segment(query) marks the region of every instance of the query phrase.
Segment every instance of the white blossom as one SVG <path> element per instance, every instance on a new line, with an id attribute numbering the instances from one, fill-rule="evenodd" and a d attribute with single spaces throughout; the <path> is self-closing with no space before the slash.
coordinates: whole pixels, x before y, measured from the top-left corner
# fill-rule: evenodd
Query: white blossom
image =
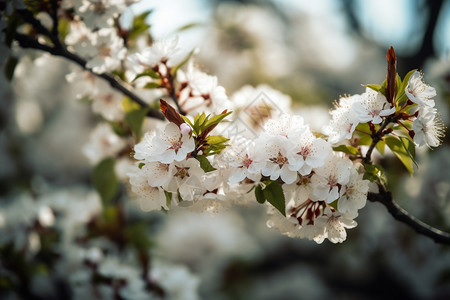
<path id="1" fill-rule="evenodd" d="M 332 212 L 330 207 L 326 207 L 322 215 L 315 220 L 315 226 L 321 227 L 325 228 L 324 229 L 323 235 L 316 236 L 315 241 L 318 243 L 320 243 L 326 238 L 333 243 L 342 243 L 347 238 L 346 228 L 353 228 L 357 226 L 357 224 L 348 214 L 344 214 L 336 211 Z"/>
<path id="2" fill-rule="evenodd" d="M 189 158 L 189 159 L 182 161 L 174 163 L 174 174 L 172 178 L 167 187 L 167 191 L 175 193 L 179 192 L 181 198 L 185 201 L 190 201 L 199 199 L 206 191 L 202 182 L 203 177 L 205 173 L 201 167 L 199 161 L 194 158 Z"/>
<path id="3" fill-rule="evenodd" d="M 388 103 L 386 97 L 381 93 L 373 90 L 369 88 L 366 88 L 366 92 L 361 95 L 361 99 L 353 104 L 352 107 L 357 114 L 360 122 L 362 123 L 371 122 L 374 124 L 380 124 L 383 119 L 381 118 L 393 114 L 395 111 L 395 107 Z"/>
<path id="4" fill-rule="evenodd" d="M 93 100 L 92 105 L 92 111 L 100 115 L 105 119 L 112 122 L 117 121 L 122 121 L 125 115 L 125 112 L 122 106 L 123 95 L 115 90 L 109 87 L 105 81 L 97 81 L 97 87 L 98 89 L 95 94 L 92 95 Z"/>
<path id="5" fill-rule="evenodd" d="M 180 71 L 179 69 L 177 77 L 179 82 L 187 84 L 187 87 L 180 92 L 179 102 L 183 110 L 191 115 L 194 115 L 200 112 L 213 113 L 221 113 L 222 111 L 231 107 L 230 102 L 226 94 L 225 88 L 219 85 L 217 77 L 209 75 L 195 68 L 192 63 L 189 63 L 187 72 Z"/>
<path id="6" fill-rule="evenodd" d="M 313 186 L 313 194 L 318 200 L 322 200 L 330 203 L 339 198 L 340 195 L 344 192 L 343 187 L 348 183 L 350 176 L 350 171 L 352 167 L 352 163 L 350 159 L 333 154 L 331 154 L 326 160 L 323 166 L 314 170 L 315 172 L 311 179 Z"/>
<path id="7" fill-rule="evenodd" d="M 115 29 L 111 28 L 103 28 L 94 33 L 95 37 L 95 41 L 94 43 L 95 49 L 93 54 L 88 60 L 86 66 L 87 68 L 91 68 L 94 72 L 98 73 L 102 73 L 112 71 L 118 67 L 119 67 L 120 63 L 125 57 L 127 51 L 123 44 L 123 41 L 116 33 Z"/>
<path id="8" fill-rule="evenodd" d="M 114 18 L 118 17 L 120 13 L 122 13 L 126 7 L 123 0 L 82 0 L 79 5 L 75 4 L 75 8 L 78 13 L 83 19 L 87 26 L 92 29 L 110 27 L 114 25 Z"/>
<path id="9" fill-rule="evenodd" d="M 89 142 L 83 146 L 82 151 L 88 158 L 92 164 L 96 164 L 102 159 L 109 156 L 115 156 L 119 151 L 123 149 L 126 144 L 125 140 L 121 138 L 114 132 L 109 124 L 105 123 L 99 123 L 96 127 L 91 133 Z"/>
<path id="10" fill-rule="evenodd" d="M 414 137 L 414 142 L 419 146 L 426 145 L 430 147 L 436 147 L 440 145 L 442 137 L 444 136 L 444 127 L 442 122 L 436 115 L 436 109 L 429 107 L 424 107 L 419 110 L 419 114 L 417 118 L 413 121 L 412 128 L 415 134 Z"/>
<path id="11" fill-rule="evenodd" d="M 144 172 L 139 168 L 137 163 L 132 171 L 127 174 L 130 179 L 131 190 L 139 196 L 139 203 L 140 207 L 143 211 L 160 210 L 162 206 L 163 208 L 168 209 L 166 202 L 166 198 L 164 192 L 161 188 L 152 186 L 149 183 L 149 179 Z"/>
<path id="12" fill-rule="evenodd" d="M 158 134 L 152 133 L 146 133 L 143 139 L 135 147 L 135 159 L 144 159 L 150 161 L 159 161 L 162 163 L 169 164 L 175 161 L 181 161 L 186 159 L 188 153 L 194 151 L 195 145 L 194 139 L 188 135 L 182 134 L 179 127 L 173 123 L 168 123 L 165 127 L 163 131 L 158 130 Z"/>
<path id="13" fill-rule="evenodd" d="M 405 92 L 408 98 L 413 102 L 420 106 L 435 107 L 435 102 L 430 98 L 436 96 L 436 90 L 432 87 L 424 83 L 423 78 L 423 74 L 417 71 L 415 71 L 411 76 L 408 81 L 408 86 L 405 88 Z"/>
<path id="14" fill-rule="evenodd" d="M 138 52 L 128 56 L 128 61 L 130 65 L 134 72 L 138 74 L 143 72 L 146 69 L 151 69 L 160 64 L 165 62 L 169 66 L 173 66 L 173 60 L 170 58 L 180 50 L 177 48 L 178 38 L 176 38 L 169 40 L 160 40 L 156 41 L 149 47 L 147 47 Z"/>
<path id="15" fill-rule="evenodd" d="M 255 141 L 260 149 L 258 160 L 266 163 L 262 169 L 262 175 L 269 177 L 272 180 L 276 180 L 280 177 L 285 183 L 290 184 L 292 183 L 298 178 L 297 171 L 293 171 L 290 167 L 287 156 L 288 156 L 288 149 L 290 149 L 288 141 L 284 136 L 275 136 L 263 135 Z"/>
<path id="16" fill-rule="evenodd" d="M 352 168 L 349 180 L 345 187 L 345 192 L 339 199 L 337 205 L 338 211 L 344 213 L 348 213 L 352 215 L 357 215 L 357 211 L 365 206 L 369 189 L 369 180 L 362 180 L 363 174 L 358 173 L 355 169 Z"/>
<path id="17" fill-rule="evenodd" d="M 258 160 L 256 153 L 255 144 L 251 141 L 243 140 L 239 140 L 239 142 L 232 142 L 232 146 L 227 148 L 224 152 L 224 156 L 226 156 L 226 159 L 232 169 L 230 172 L 229 183 L 237 183 L 247 178 L 252 180 L 256 182 L 260 180 L 261 176 L 261 170 L 265 163 Z"/>
<path id="18" fill-rule="evenodd" d="M 330 112 L 332 119 L 329 125 L 325 126 L 323 130 L 325 134 L 329 136 L 328 142 L 335 144 L 347 139 L 351 138 L 356 127 L 359 123 L 358 115 L 353 109 L 353 104 L 361 101 L 361 95 L 352 95 L 354 96 L 342 97 L 340 98 L 338 103 L 335 104 L 335 109 Z"/>
<path id="19" fill-rule="evenodd" d="M 325 159 L 328 157 L 331 152 L 331 145 L 323 139 L 317 138 L 312 134 L 308 127 L 305 131 L 295 138 L 289 138 L 292 142 L 292 148 L 288 152 L 288 158 L 290 165 L 290 169 L 298 171 L 302 175 L 306 175 L 310 174 L 313 168 L 321 167 L 325 163 Z"/>

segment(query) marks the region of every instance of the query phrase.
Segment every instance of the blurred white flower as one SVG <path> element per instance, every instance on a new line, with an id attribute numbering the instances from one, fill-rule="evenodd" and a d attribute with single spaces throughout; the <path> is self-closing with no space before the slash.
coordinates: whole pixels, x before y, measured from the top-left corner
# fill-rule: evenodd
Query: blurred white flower
<path id="1" fill-rule="evenodd" d="M 92 29 L 110 27 L 114 25 L 114 18 L 118 17 L 120 13 L 124 11 L 126 7 L 123 0 L 85 0 L 81 1 L 76 1 L 74 4 L 76 10 L 88 27 Z"/>
<path id="2" fill-rule="evenodd" d="M 169 40 L 160 40 L 156 41 L 149 47 L 147 47 L 138 52 L 128 56 L 128 61 L 132 70 L 137 74 L 142 73 L 146 69 L 152 69 L 162 63 L 167 64 L 169 67 L 173 66 L 173 61 L 170 59 L 180 50 L 177 48 L 178 38 L 176 38 Z"/>
<path id="3" fill-rule="evenodd" d="M 83 146 L 82 151 L 90 161 L 93 165 L 97 163 L 104 158 L 109 156 L 114 157 L 119 151 L 123 149 L 126 144 L 125 140 L 119 137 L 113 130 L 109 124 L 105 123 L 99 123 L 90 134 L 90 139 L 88 143 Z"/>
<path id="4" fill-rule="evenodd" d="M 117 34 L 115 29 L 111 28 L 102 28 L 94 33 L 95 37 L 94 42 L 95 49 L 93 55 L 91 55 L 87 62 L 86 67 L 91 68 L 94 72 L 99 73 L 103 73 L 107 72 L 112 71 L 118 67 L 120 63 L 125 57 L 127 50 L 123 45 L 123 41 Z"/>

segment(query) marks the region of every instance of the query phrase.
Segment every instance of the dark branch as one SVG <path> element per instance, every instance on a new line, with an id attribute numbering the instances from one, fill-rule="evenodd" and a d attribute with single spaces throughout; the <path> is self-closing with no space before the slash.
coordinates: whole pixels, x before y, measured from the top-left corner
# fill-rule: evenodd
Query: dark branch
<path id="1" fill-rule="evenodd" d="M 411 215 L 405 210 L 399 206 L 396 202 L 393 201 L 391 192 L 384 190 L 384 188 L 379 188 L 382 189 L 379 194 L 369 193 L 368 200 L 374 202 L 379 202 L 383 204 L 394 218 L 399 221 L 406 224 L 413 229 L 418 233 L 426 236 L 434 240 L 435 242 L 443 244 L 450 245 L 450 234 L 446 232 L 440 230 L 428 225 Z"/>
<path id="2" fill-rule="evenodd" d="M 157 110 L 151 108 L 147 103 L 117 80 L 112 75 L 105 73 L 99 74 L 94 72 L 89 68 L 86 67 L 87 61 L 75 54 L 69 51 L 62 45 L 57 36 L 55 36 L 40 23 L 29 10 L 19 10 L 24 20 L 34 26 L 38 32 L 50 38 L 54 45 L 53 47 L 41 43 L 27 35 L 16 32 L 14 37 L 22 48 L 26 48 L 39 50 L 50 53 L 55 56 L 63 57 L 77 64 L 84 69 L 105 80 L 109 83 L 111 87 L 121 92 L 126 96 L 143 107 L 150 108 L 150 109 L 146 116 L 164 120 L 163 115 Z"/>
<path id="3" fill-rule="evenodd" d="M 392 121 L 390 117 L 389 117 L 384 120 L 379 129 L 372 137 L 372 142 L 364 158 L 364 163 L 369 164 L 371 163 L 371 157 L 372 153 L 375 148 L 377 143 L 382 140 L 382 138 L 384 135 L 383 131 L 391 121 Z"/>

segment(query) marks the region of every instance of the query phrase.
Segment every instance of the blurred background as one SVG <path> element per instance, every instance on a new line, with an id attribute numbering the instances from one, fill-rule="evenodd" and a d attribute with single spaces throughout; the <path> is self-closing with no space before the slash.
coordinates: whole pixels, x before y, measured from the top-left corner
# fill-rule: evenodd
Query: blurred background
<path id="1" fill-rule="evenodd" d="M 229 96 L 245 85 L 267 84 L 292 98 L 294 109 L 312 123 L 325 120 L 333 102 L 341 95 L 365 92 L 361 84 L 380 84 L 386 76 L 386 50 L 394 45 L 398 60 L 398 72 L 402 77 L 411 69 L 423 69 L 425 81 L 437 89 L 436 105 L 445 123 L 449 122 L 450 86 L 450 1 L 391 0 L 241 1 L 174 0 L 170 1 L 143 0 L 133 6 L 123 17 L 124 23 L 145 11 L 152 10 L 147 19 L 152 37 L 156 39 L 179 36 L 179 48 L 186 52 L 199 47 L 195 60 L 201 69 L 217 77 Z M 450 299 L 450 247 L 439 245 L 393 219 L 380 203 L 367 203 L 357 219 L 358 227 L 348 231 L 347 242 L 337 245 L 288 238 L 265 226 L 265 208 L 257 204 L 242 208 L 235 208 L 215 215 L 197 214 L 179 209 L 167 214 L 157 212 L 143 213 L 135 201 L 127 200 L 124 214 L 136 224 L 144 224 L 144 234 L 151 244 L 150 257 L 185 266 L 198 281 L 198 296 L 202 299 Z M 70 68 L 64 60 L 33 54 L 36 59 L 21 59 L 11 85 L 4 79 L 0 80 L 1 101 L 0 136 L 0 228 L 12 209 L 22 217 L 34 203 L 54 203 L 62 198 L 68 199 L 66 211 L 80 198 L 87 202 L 92 196 L 91 175 L 92 167 L 81 151 L 81 145 L 86 144 L 96 120 L 88 106 L 71 98 L 71 86 L 62 80 Z M 419 168 L 411 178 L 397 160 L 388 156 L 379 161 L 385 168 L 395 200 L 410 213 L 434 227 L 450 232 L 450 152 L 448 132 L 442 146 L 434 150 L 420 149 L 417 157 Z M 67 265 L 39 273 L 39 281 L 30 275 L 30 295 L 39 299 L 58 299 L 62 294 L 41 287 L 42 282 L 58 282 Z M 21 261 L 25 268 L 42 266 L 55 258 L 41 237 L 40 245 L 31 256 L 25 255 Z M 0 287 L 7 285 L 12 272 L 4 263 L 0 273 Z M 4 261 L 10 250 L 1 246 Z M 87 204 L 90 210 L 98 210 L 94 204 Z M 18 237 L 30 241 L 30 236 Z M 9 239 L 3 235 L 0 242 Z M 88 220 L 76 222 L 86 224 Z M 189 299 L 180 295 L 178 299 Z"/>

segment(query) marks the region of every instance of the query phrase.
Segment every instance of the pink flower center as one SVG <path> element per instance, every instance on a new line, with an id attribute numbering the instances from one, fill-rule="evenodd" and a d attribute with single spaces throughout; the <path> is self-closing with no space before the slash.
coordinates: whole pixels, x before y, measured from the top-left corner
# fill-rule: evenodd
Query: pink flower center
<path id="1" fill-rule="evenodd" d="M 299 152 L 296 153 L 301 156 L 305 159 L 309 156 L 311 152 L 311 148 L 308 146 L 302 146 Z"/>
<path id="2" fill-rule="evenodd" d="M 281 167 L 289 160 L 285 157 L 279 152 L 278 151 L 278 155 L 279 156 L 268 159 L 272 162 L 277 164 Z"/>

